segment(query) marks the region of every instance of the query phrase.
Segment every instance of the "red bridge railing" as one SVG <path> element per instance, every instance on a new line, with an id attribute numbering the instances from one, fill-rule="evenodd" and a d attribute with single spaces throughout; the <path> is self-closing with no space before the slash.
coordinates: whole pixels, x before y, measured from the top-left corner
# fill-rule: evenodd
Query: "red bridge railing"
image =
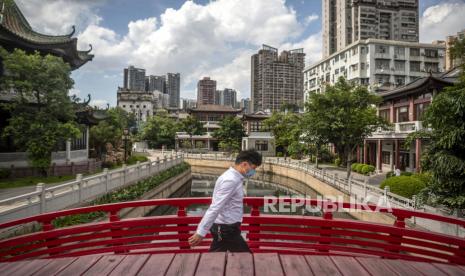
<path id="1" fill-rule="evenodd" d="M 455 218 L 401 209 L 378 208 L 374 205 L 364 205 L 292 198 L 279 198 L 278 202 L 289 203 L 299 200 L 307 205 L 322 206 L 322 217 L 294 215 L 264 214 L 259 211 L 266 202 L 267 198 L 244 198 L 244 204 L 251 207 L 251 213 L 244 216 L 242 227 L 252 252 L 274 252 L 294 254 L 342 255 L 347 256 L 370 256 L 419 261 L 465 264 L 465 238 L 408 228 L 404 225 L 406 219 L 416 217 L 454 224 L 460 227 L 465 227 L 465 221 Z M 186 208 L 192 205 L 208 205 L 212 198 L 174 198 L 169 199 L 145 200 L 79 208 L 44 214 L 0 224 L 0 229 L 36 222 L 42 224 L 42 231 L 0 240 L 0 261 L 13 261 L 38 258 L 51 258 L 77 256 L 93 254 L 123 254 L 207 252 L 211 239 L 210 235 L 198 246 L 191 249 L 186 239 L 194 232 L 201 217 L 186 215 Z M 390 225 L 346 219 L 333 218 L 333 212 L 353 207 L 368 211 L 374 211 L 391 214 L 395 219 L 394 224 Z M 177 208 L 177 214 L 126 219 L 121 219 L 118 214 L 122 209 L 148 206 L 171 206 Z M 108 220 L 54 229 L 52 222 L 59 217 L 94 212 L 101 211 L 107 213 Z"/>

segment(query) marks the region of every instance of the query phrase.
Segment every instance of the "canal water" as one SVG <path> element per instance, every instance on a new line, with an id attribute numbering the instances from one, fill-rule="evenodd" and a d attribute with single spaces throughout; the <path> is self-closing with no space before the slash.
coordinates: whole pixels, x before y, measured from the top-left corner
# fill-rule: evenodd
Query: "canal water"
<path id="1" fill-rule="evenodd" d="M 244 186 L 245 196 L 250 197 L 265 197 L 269 196 L 294 197 L 305 197 L 316 198 L 319 194 L 304 183 L 290 178 L 269 173 L 256 175 L 253 179 L 244 180 Z M 191 175 L 193 179 L 173 194 L 172 197 L 211 197 L 212 195 L 215 183 L 219 175 L 209 174 L 195 172 Z M 278 212 L 271 212 L 271 210 L 266 211 L 261 208 L 260 213 L 314 216 L 322 216 L 321 211 L 315 208 L 296 207 L 293 213 L 291 210 L 280 213 L 277 205 Z M 203 215 L 207 209 L 209 205 L 191 205 L 186 210 L 189 215 Z M 159 207 L 151 212 L 148 216 L 155 216 L 172 214 L 176 214 L 176 209 L 167 207 Z M 347 213 L 341 212 L 335 212 L 333 217 L 346 218 L 352 218 Z M 244 213 L 250 213 L 250 207 L 244 205 Z"/>

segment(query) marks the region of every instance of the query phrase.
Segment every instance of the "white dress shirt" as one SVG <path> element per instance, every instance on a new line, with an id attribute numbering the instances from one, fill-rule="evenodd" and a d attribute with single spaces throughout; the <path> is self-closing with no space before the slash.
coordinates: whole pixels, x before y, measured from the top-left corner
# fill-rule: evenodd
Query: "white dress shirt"
<path id="1" fill-rule="evenodd" d="M 235 169 L 231 167 L 221 175 L 216 181 L 212 197 L 212 202 L 198 226 L 196 233 L 203 237 L 208 233 L 213 223 L 222 224 L 232 224 L 238 222 L 242 222 L 243 212 L 243 200 L 244 194 L 242 184 L 243 184 L 244 176 Z"/>

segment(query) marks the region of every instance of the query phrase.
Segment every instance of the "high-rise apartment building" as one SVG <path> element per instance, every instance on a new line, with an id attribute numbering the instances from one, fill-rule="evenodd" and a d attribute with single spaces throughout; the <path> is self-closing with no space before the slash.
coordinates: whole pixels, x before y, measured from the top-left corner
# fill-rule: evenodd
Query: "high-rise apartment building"
<path id="1" fill-rule="evenodd" d="M 412 42 L 419 42 L 419 21 L 418 0 L 322 0 L 323 38 L 323 57 L 326 57 L 345 48 L 347 46 L 359 40 L 371 39 L 379 39 Z"/>
<path id="2" fill-rule="evenodd" d="M 456 58 L 455 59 L 451 57 L 450 49 L 457 40 L 461 40 L 465 39 L 465 29 L 456 34 L 456 35 L 447 36 L 446 41 L 446 55 L 445 66 L 447 71 L 459 65 L 464 63 L 465 61 L 464 59 Z"/>
<path id="3" fill-rule="evenodd" d="M 237 106 L 237 94 L 236 90 L 228 88 L 224 88 L 226 89 L 220 91 L 220 105 L 229 106 L 236 108 Z"/>
<path id="4" fill-rule="evenodd" d="M 159 76 L 151 75 L 146 77 L 146 91 L 150 92 L 155 91 L 159 91 L 163 93 L 166 93 L 166 83 L 165 76 Z"/>
<path id="5" fill-rule="evenodd" d="M 305 55 L 302 48 L 288 51 L 282 51 L 278 56 L 278 49 L 265 45 L 264 44 L 262 49 L 251 57 L 251 108 L 250 112 L 265 111 L 271 111 L 279 110 L 283 104 L 294 104 L 300 106 L 303 102 L 303 71 L 305 64 Z"/>
<path id="6" fill-rule="evenodd" d="M 170 101 L 170 105 L 169 106 L 173 108 L 179 108 L 180 104 L 180 74 L 178 73 L 167 73 L 165 77 L 166 83 L 166 92 L 169 96 Z"/>
<path id="7" fill-rule="evenodd" d="M 129 67 L 124 69 L 124 82 L 123 87 L 130 90 L 135 91 L 145 91 L 146 86 L 145 83 L 145 69 L 136 68 L 133 66 L 129 66 Z"/>
<path id="8" fill-rule="evenodd" d="M 197 88 L 197 105 L 215 104 L 216 86 L 216 81 L 212 80 L 208 77 L 204 77 L 203 79 L 198 81 Z"/>

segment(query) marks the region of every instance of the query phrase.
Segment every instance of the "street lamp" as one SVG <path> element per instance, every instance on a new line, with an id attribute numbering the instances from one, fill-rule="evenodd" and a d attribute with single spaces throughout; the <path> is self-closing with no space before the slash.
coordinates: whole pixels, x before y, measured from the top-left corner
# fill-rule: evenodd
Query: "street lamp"
<path id="1" fill-rule="evenodd" d="M 124 163 L 126 163 L 127 157 L 127 143 L 129 136 L 129 130 L 130 129 L 126 128 L 124 129 L 123 130 L 124 149 Z"/>

